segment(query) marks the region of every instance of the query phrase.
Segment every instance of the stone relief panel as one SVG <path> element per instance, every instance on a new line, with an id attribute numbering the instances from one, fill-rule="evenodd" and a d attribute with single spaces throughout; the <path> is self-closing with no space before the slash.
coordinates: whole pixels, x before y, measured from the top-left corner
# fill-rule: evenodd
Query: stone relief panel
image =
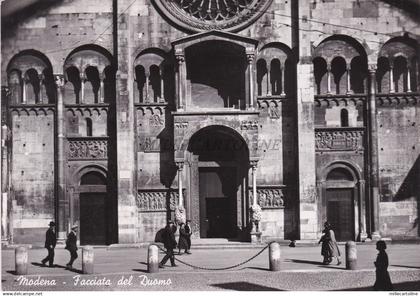
<path id="1" fill-rule="evenodd" d="M 171 190 L 165 189 L 158 189 L 154 190 L 138 190 L 136 197 L 136 201 L 139 211 L 143 212 L 162 211 L 169 211 L 167 210 L 173 211 L 175 210 L 175 206 L 178 202 L 179 198 L 177 197 L 179 196 L 178 191 Z"/>
<path id="2" fill-rule="evenodd" d="M 276 187 L 272 188 L 262 187 L 257 187 L 258 204 L 259 204 L 261 208 L 265 209 L 269 209 L 284 208 L 284 192 L 285 188 L 283 187 Z M 253 195 L 252 188 L 250 188 L 249 191 L 249 203 L 252 204 L 253 200 Z"/>
<path id="3" fill-rule="evenodd" d="M 315 145 L 317 151 L 332 151 L 336 150 L 355 151 L 363 150 L 363 138 L 364 132 L 361 130 L 342 130 L 344 131 L 336 130 L 329 130 L 325 131 L 317 130 L 315 134 Z"/>
<path id="4" fill-rule="evenodd" d="M 67 159 L 72 160 L 78 160 L 107 159 L 107 146 L 108 144 L 106 139 L 68 139 Z"/>

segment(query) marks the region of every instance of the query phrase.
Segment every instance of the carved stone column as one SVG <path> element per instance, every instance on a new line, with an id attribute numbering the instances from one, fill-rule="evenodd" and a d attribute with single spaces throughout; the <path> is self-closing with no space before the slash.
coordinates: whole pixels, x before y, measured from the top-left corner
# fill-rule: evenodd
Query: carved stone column
<path id="1" fill-rule="evenodd" d="M 160 93 L 158 97 L 158 101 L 161 103 L 165 101 L 164 96 L 164 69 L 162 65 L 159 69 L 160 73 L 160 84 L 161 88 L 160 89 Z"/>
<path id="2" fill-rule="evenodd" d="M 359 237 L 362 242 L 366 240 L 367 238 L 366 227 L 367 223 L 366 222 L 366 213 L 365 192 L 365 180 L 359 180 L 359 203 L 360 207 L 359 222 Z"/>
<path id="3" fill-rule="evenodd" d="M 252 174 L 252 179 L 253 201 L 253 205 L 257 205 L 258 204 L 257 197 L 257 191 L 256 178 L 257 162 L 251 162 Z"/>
<path id="4" fill-rule="evenodd" d="M 267 90 L 266 94 L 267 96 L 271 96 L 272 94 L 271 89 L 272 91 L 271 79 L 270 81 L 271 77 L 271 65 L 268 63 L 266 63 L 267 67 L 267 81 L 266 86 L 267 84 Z"/>
<path id="5" fill-rule="evenodd" d="M 37 103 L 43 104 L 43 99 L 44 101 L 43 94 L 43 88 L 44 78 L 45 78 L 43 74 L 39 74 L 39 102 Z"/>
<path id="6" fill-rule="evenodd" d="M 389 92 L 391 93 L 395 93 L 394 74 L 393 71 L 394 68 L 392 62 L 390 63 L 390 67 L 389 84 L 390 84 L 389 87 Z"/>
<path id="7" fill-rule="evenodd" d="M 24 74 L 22 76 L 21 82 L 22 80 L 22 102 L 20 103 L 25 104 L 27 103 L 27 93 L 26 86 L 27 80 Z"/>
<path id="8" fill-rule="evenodd" d="M 370 181 L 370 196 L 372 208 L 372 219 L 371 223 L 372 239 L 376 240 L 380 239 L 379 228 L 379 183 L 378 160 L 378 146 L 377 123 L 376 96 L 376 64 L 369 64 L 369 79 L 370 83 L 369 92 L 369 100 L 367 105 L 368 109 L 369 123 L 369 137 L 370 149 L 369 153 L 370 159 L 370 175 L 369 173 Z"/>
<path id="9" fill-rule="evenodd" d="M 177 170 L 178 178 L 178 193 L 179 195 L 178 206 L 181 207 L 183 206 L 183 181 L 182 183 L 183 179 L 182 177 L 184 164 L 183 162 L 178 162 L 176 163 L 177 167 L 178 171 Z"/>
<path id="10" fill-rule="evenodd" d="M 57 142 L 56 151 L 56 157 L 57 161 L 56 168 L 57 172 L 56 173 L 56 221 L 58 225 L 57 230 L 59 241 L 64 242 L 66 236 L 67 230 L 66 228 L 68 219 L 67 214 L 67 207 L 64 169 L 65 167 L 65 148 L 64 143 L 65 139 L 64 120 L 64 102 L 63 95 L 65 82 L 63 75 L 59 74 L 55 76 L 55 81 L 57 88 L 56 117 Z"/>
<path id="11" fill-rule="evenodd" d="M 332 64 L 328 63 L 327 68 L 327 94 L 331 94 L 331 65 Z"/>
<path id="12" fill-rule="evenodd" d="M 246 105 L 247 107 L 247 109 L 256 107 L 256 102 L 254 102 L 254 78 L 253 80 L 254 73 L 253 66 L 255 55 L 255 53 L 253 52 L 248 52 L 246 53 L 248 64 L 248 84 L 249 88 L 248 101 Z"/>
<path id="13" fill-rule="evenodd" d="M 411 68 L 409 64 L 407 67 L 407 92 L 412 92 L 411 87 L 411 72 L 410 74 Z"/>
<path id="14" fill-rule="evenodd" d="M 104 95 L 105 97 L 104 84 L 105 76 L 106 75 L 102 74 L 100 76 L 100 90 L 99 99 L 99 103 L 104 103 Z"/>
<path id="15" fill-rule="evenodd" d="M 285 96 L 286 95 L 285 90 L 285 63 L 284 63 L 280 65 L 281 67 L 281 96 Z"/>
<path id="16" fill-rule="evenodd" d="M 184 109 L 183 102 L 184 98 L 182 97 L 185 96 L 183 89 L 183 83 L 184 83 L 183 79 L 184 75 L 183 76 L 185 65 L 185 59 L 184 54 L 183 52 L 179 52 L 177 53 L 176 54 L 176 59 L 178 64 L 177 81 L 177 90 L 178 104 L 178 108 L 176 109 L 182 110 Z"/>
<path id="17" fill-rule="evenodd" d="M 347 90 L 346 92 L 347 94 L 351 94 L 353 93 L 351 87 L 351 65 L 347 64 L 346 67 L 347 86 Z"/>
<path id="18" fill-rule="evenodd" d="M 78 103 L 83 104 L 84 104 L 85 98 L 85 94 L 84 85 L 86 80 L 86 76 L 82 71 L 80 74 L 81 87 L 81 91 L 80 102 Z"/>

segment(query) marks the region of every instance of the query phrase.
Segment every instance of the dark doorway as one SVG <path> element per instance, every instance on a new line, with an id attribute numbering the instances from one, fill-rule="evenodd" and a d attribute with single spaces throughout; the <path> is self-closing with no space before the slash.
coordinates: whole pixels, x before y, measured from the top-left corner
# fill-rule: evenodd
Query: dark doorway
<path id="1" fill-rule="evenodd" d="M 212 168 L 199 168 L 200 198 L 200 236 L 203 238 L 229 238 L 235 236 L 235 230 L 234 226 L 236 221 L 236 173 L 235 168 L 227 167 L 216 167 Z"/>
<path id="2" fill-rule="evenodd" d="M 353 188 L 333 188 L 331 189 L 327 189 L 327 219 L 333 227 L 337 241 L 343 241 L 354 240 L 354 215 L 353 192 L 354 192 Z"/>
<path id="3" fill-rule="evenodd" d="M 106 212 L 106 193 L 80 193 L 80 241 L 81 245 L 104 245 L 107 243 Z"/>

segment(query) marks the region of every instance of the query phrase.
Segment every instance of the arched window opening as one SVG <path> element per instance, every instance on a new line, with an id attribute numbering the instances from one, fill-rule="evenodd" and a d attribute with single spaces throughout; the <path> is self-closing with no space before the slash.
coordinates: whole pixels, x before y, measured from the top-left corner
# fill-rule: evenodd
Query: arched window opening
<path id="1" fill-rule="evenodd" d="M 48 69 L 44 69 L 43 74 L 42 72 L 44 78 L 42 83 L 44 87 L 43 88 L 41 84 L 41 92 L 43 100 L 43 103 L 53 104 L 56 102 L 57 90 L 52 69 L 50 68 L 46 68 Z"/>
<path id="2" fill-rule="evenodd" d="M 331 71 L 334 78 L 332 81 L 333 81 L 334 85 L 332 85 L 332 89 L 335 89 L 336 94 L 339 94 L 346 93 L 346 80 L 344 74 L 345 72 L 346 74 L 346 61 L 341 57 L 337 57 L 332 60 L 331 67 Z"/>
<path id="3" fill-rule="evenodd" d="M 282 77 L 281 70 L 281 64 L 279 60 L 274 58 L 271 62 L 270 69 L 271 91 L 273 95 L 279 95 L 284 91 L 282 88 L 282 79 L 285 77 Z"/>
<path id="4" fill-rule="evenodd" d="M 161 75 L 159 67 L 156 65 L 152 65 L 149 70 L 150 72 L 150 80 L 149 82 L 151 87 L 150 88 L 150 92 L 149 96 L 152 98 L 154 102 L 158 102 L 161 97 Z"/>
<path id="5" fill-rule="evenodd" d="M 101 173 L 94 171 L 84 174 L 81 178 L 80 185 L 107 185 L 107 182 L 105 177 Z"/>
<path id="6" fill-rule="evenodd" d="M 394 60 L 394 81 L 395 91 L 398 92 L 403 92 L 407 91 L 407 61 L 405 57 L 399 56 Z"/>
<path id="7" fill-rule="evenodd" d="M 417 57 L 413 57 L 411 60 L 411 64 L 409 69 L 410 71 L 410 82 L 411 90 L 413 91 L 417 91 L 418 89 L 418 64 Z"/>
<path id="8" fill-rule="evenodd" d="M 86 68 L 85 72 L 86 76 L 85 89 L 85 102 L 89 104 L 90 103 L 97 103 L 99 102 L 99 98 L 100 80 L 99 73 L 97 68 L 92 66 L 90 66 Z"/>
<path id="9" fill-rule="evenodd" d="M 327 72 L 327 64 L 325 60 L 322 58 L 318 57 L 313 60 L 314 67 L 314 71 L 316 88 L 316 92 L 318 95 L 322 93 L 326 93 L 327 88 L 326 81 L 325 77 Z"/>
<path id="10" fill-rule="evenodd" d="M 10 95 L 11 104 L 17 104 L 22 103 L 22 86 L 21 88 L 22 82 L 21 74 L 18 70 L 14 70 L 9 73 L 8 82 L 8 84 Z"/>
<path id="11" fill-rule="evenodd" d="M 367 63 L 365 59 L 359 56 L 356 57 L 351 60 L 350 80 L 351 88 L 352 89 L 354 93 L 365 93 L 366 91 L 367 73 Z"/>
<path id="12" fill-rule="evenodd" d="M 25 83 L 24 87 L 26 87 L 26 101 L 28 104 L 32 104 L 39 103 L 40 101 L 40 81 L 38 73 L 35 69 L 30 69 L 26 72 L 25 77 Z"/>
<path id="13" fill-rule="evenodd" d="M 136 80 L 135 78 L 136 85 L 139 95 L 139 101 L 140 103 L 144 103 L 145 101 L 145 91 L 144 91 L 146 80 L 146 75 L 144 67 L 140 65 L 139 65 L 135 67 L 135 72 Z"/>
<path id="14" fill-rule="evenodd" d="M 91 137 L 93 134 L 92 119 L 88 118 L 86 118 L 86 136 Z"/>
<path id="15" fill-rule="evenodd" d="M 349 117 L 348 110 L 344 108 L 345 109 L 341 109 L 340 116 L 341 123 L 341 127 L 348 127 L 349 125 Z"/>
<path id="16" fill-rule="evenodd" d="M 69 90 L 69 96 L 74 97 L 74 99 L 73 103 L 80 104 L 80 98 L 81 82 L 79 70 L 75 67 L 70 67 L 66 69 L 67 81 L 66 86 L 66 90 Z M 66 94 L 67 96 L 67 91 Z"/>
<path id="17" fill-rule="evenodd" d="M 116 73 L 114 68 L 110 66 L 107 66 L 104 70 L 105 75 L 104 84 L 104 103 L 108 103 L 112 102 L 115 98 L 116 93 L 115 89 L 115 85 L 116 77 L 115 78 Z"/>
<path id="18" fill-rule="evenodd" d="M 380 57 L 378 60 L 378 64 L 376 74 L 377 85 L 378 93 L 388 93 L 390 88 L 389 89 L 390 79 L 390 72 L 389 74 L 390 68 L 389 61 L 388 59 L 384 57 Z"/>
<path id="19" fill-rule="evenodd" d="M 265 60 L 260 58 L 257 62 L 257 92 L 259 96 L 262 96 L 268 93 L 268 87 L 269 82 L 267 79 L 267 65 Z"/>

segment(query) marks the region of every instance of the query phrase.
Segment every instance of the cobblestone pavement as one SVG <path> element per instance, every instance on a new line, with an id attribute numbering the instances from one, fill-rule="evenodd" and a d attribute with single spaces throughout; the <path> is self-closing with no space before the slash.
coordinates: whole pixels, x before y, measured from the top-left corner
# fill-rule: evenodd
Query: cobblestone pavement
<path id="1" fill-rule="evenodd" d="M 39 263 L 46 254 L 46 249 L 34 249 L 29 251 L 28 277 L 20 278 L 14 275 L 14 250 L 2 250 L 2 284 L 4 290 L 140 290 L 370 290 L 375 280 L 374 263 L 377 252 L 374 245 L 358 245 L 358 271 L 345 271 L 345 262 L 340 266 L 333 265 L 327 266 L 321 265 L 320 247 L 300 247 L 294 248 L 282 247 L 282 272 L 268 272 L 268 250 L 244 265 L 228 271 L 206 271 L 191 268 L 178 262 L 176 267 L 167 266 L 156 274 L 147 274 L 147 249 L 113 249 L 99 248 L 95 249 L 95 275 L 81 275 L 81 253 L 74 265 L 75 271 L 64 270 L 64 267 L 69 258 L 68 251 L 61 249 L 56 250 L 55 268 L 41 267 Z M 389 268 L 392 280 L 398 290 L 420 290 L 420 258 L 419 245 L 390 244 L 387 250 L 390 262 Z M 197 266 L 217 268 L 231 266 L 243 261 L 257 253 L 260 249 L 202 249 L 193 251 L 193 255 L 176 256 L 180 259 Z M 44 287 L 38 286 L 24 286 L 25 279 L 55 281 L 56 285 Z M 127 280 L 127 285 L 118 285 L 118 281 L 123 277 Z M 340 246 L 341 251 L 344 255 L 344 246 Z"/>

